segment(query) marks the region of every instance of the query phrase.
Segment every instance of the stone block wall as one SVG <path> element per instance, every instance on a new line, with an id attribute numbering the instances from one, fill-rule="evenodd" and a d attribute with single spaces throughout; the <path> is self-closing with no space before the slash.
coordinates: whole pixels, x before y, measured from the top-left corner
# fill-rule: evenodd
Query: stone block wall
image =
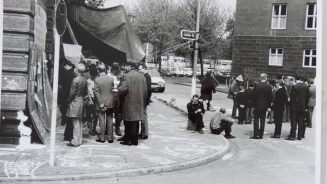
<path id="1" fill-rule="evenodd" d="M 248 78 L 253 79 L 257 79 L 261 72 L 267 73 L 269 78 L 275 78 L 279 74 L 287 76 L 289 75 L 293 76 L 298 75 L 310 77 L 315 77 L 316 73 L 316 69 L 303 67 L 303 51 L 306 49 L 316 49 L 316 37 L 285 37 L 263 36 L 235 36 L 233 46 L 233 52 L 232 75 L 236 75 L 241 74 Z M 283 66 L 273 66 L 269 65 L 269 48 L 280 48 L 284 49 L 283 54 Z"/>

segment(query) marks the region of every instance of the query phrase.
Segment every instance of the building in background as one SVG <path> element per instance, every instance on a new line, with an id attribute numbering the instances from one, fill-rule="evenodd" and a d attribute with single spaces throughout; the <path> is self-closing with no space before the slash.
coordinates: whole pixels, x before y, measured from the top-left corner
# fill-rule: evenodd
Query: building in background
<path id="1" fill-rule="evenodd" d="M 236 12 L 235 33 L 233 47 L 233 55 L 232 74 L 236 75 L 241 74 L 248 78 L 257 78 L 260 73 L 264 72 L 268 74 L 270 78 L 274 78 L 278 75 L 297 75 L 315 77 L 315 69 L 317 64 L 316 55 L 316 39 L 317 17 L 317 9 L 316 0 L 285 0 L 281 1 L 275 0 L 237 0 Z"/>

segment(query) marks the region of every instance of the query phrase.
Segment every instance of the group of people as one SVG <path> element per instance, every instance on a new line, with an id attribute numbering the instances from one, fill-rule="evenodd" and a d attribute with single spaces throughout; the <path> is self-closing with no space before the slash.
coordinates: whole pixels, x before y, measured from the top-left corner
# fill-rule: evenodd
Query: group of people
<path id="1" fill-rule="evenodd" d="M 111 67 L 99 61 L 95 63 L 90 64 L 81 60 L 76 66 L 68 62 L 64 63 L 60 71 L 61 73 L 59 81 L 60 87 L 60 100 L 59 104 L 62 115 L 62 125 L 66 124 L 64 136 L 64 140 L 70 142 L 66 145 L 76 147 L 82 145 L 83 131 L 83 124 L 87 124 L 89 130 L 89 134 L 93 136 L 97 135 L 96 143 L 105 143 L 107 139 L 109 143 L 114 143 L 114 128 L 117 136 L 121 136 L 120 127 L 122 120 L 124 123 L 125 131 L 123 136 L 118 139 L 122 145 L 138 145 L 138 139 L 147 139 L 149 134 L 147 116 L 147 107 L 150 103 L 151 95 L 151 78 L 147 72 L 145 64 L 128 63 L 122 67 L 117 63 L 113 63 Z M 139 132 L 140 121 L 141 123 L 141 131 Z M 98 125 L 100 130 L 95 129 Z"/>
<path id="2" fill-rule="evenodd" d="M 282 122 L 290 122 L 291 124 L 290 134 L 285 138 L 288 140 L 293 140 L 297 139 L 300 140 L 305 137 L 305 133 L 306 127 L 312 127 L 312 116 L 315 103 L 315 87 L 313 79 L 306 79 L 300 76 L 293 77 L 289 76 L 278 76 L 276 80 L 272 80 L 268 81 L 268 77 L 263 72 L 260 76 L 260 81 L 256 83 L 252 82 L 247 83 L 249 88 L 245 89 L 244 78 L 240 75 L 234 80 L 230 88 L 229 93 L 234 102 L 232 114 L 232 118 L 236 119 L 236 108 L 239 112 L 238 121 L 239 124 L 250 124 L 253 118 L 254 129 L 254 133 L 251 139 L 262 139 L 264 133 L 266 118 L 269 119 L 268 123 L 275 123 L 275 130 L 272 138 L 280 138 L 281 136 Z"/>
<path id="3" fill-rule="evenodd" d="M 250 82 L 245 85 L 243 77 L 241 74 L 234 80 L 229 89 L 228 98 L 233 99 L 233 104 L 232 117 L 228 117 L 226 114 L 226 109 L 222 108 L 211 117 L 210 126 L 211 133 L 219 134 L 225 130 L 225 138 L 235 138 L 235 136 L 231 135 L 231 128 L 235 118 L 238 124 L 251 124 L 253 120 L 253 135 L 249 139 L 263 139 L 266 120 L 268 117 L 270 123 L 275 123 L 275 129 L 271 138 L 281 138 L 282 122 L 290 122 L 291 126 L 289 135 L 287 136 L 286 140 L 300 140 L 305 138 L 305 132 L 307 127 L 312 128 L 312 116 L 315 105 L 315 97 L 316 89 L 313 79 L 308 79 L 298 76 L 294 77 L 288 76 L 278 76 L 276 80 L 272 80 L 268 81 L 268 77 L 265 73 L 261 73 L 259 82 Z M 193 123 L 196 131 L 202 134 L 204 125 L 203 120 L 203 115 L 205 112 L 203 101 L 207 98 L 203 97 L 202 88 L 201 91 L 201 96 L 195 94 L 187 105 L 188 115 L 189 121 Z M 238 117 L 235 115 L 238 110 Z M 210 73 L 206 76 L 209 77 Z"/>

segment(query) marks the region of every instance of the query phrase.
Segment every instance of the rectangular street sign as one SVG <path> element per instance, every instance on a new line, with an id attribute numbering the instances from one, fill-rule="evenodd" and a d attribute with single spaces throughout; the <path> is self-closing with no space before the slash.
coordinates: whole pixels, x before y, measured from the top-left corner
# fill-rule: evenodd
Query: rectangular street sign
<path id="1" fill-rule="evenodd" d="M 183 30 L 181 30 L 181 37 L 182 39 L 191 40 L 197 40 L 199 37 L 199 33 L 195 31 Z"/>

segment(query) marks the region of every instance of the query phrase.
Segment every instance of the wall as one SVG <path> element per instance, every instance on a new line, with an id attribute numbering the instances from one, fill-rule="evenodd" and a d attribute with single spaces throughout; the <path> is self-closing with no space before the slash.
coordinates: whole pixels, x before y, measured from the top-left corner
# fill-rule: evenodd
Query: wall
<path id="1" fill-rule="evenodd" d="M 303 60 L 303 49 L 316 49 L 316 37 L 278 37 L 256 36 L 235 36 L 234 41 L 233 57 L 232 72 L 234 74 L 242 74 L 250 78 L 257 78 L 263 72 L 267 73 L 271 77 L 275 77 L 279 74 L 286 75 L 307 75 L 311 77 L 315 77 L 315 68 L 302 68 Z M 283 48 L 284 50 L 283 66 L 269 66 L 269 48 Z"/>
<path id="2" fill-rule="evenodd" d="M 235 35 L 263 35 L 286 36 L 315 36 L 316 31 L 312 30 L 305 30 L 306 5 L 310 2 L 316 2 L 316 0 L 253 0 L 238 0 L 236 10 L 236 18 Z M 271 30 L 272 8 L 272 3 L 287 3 L 287 22 L 286 29 L 282 30 Z"/>

